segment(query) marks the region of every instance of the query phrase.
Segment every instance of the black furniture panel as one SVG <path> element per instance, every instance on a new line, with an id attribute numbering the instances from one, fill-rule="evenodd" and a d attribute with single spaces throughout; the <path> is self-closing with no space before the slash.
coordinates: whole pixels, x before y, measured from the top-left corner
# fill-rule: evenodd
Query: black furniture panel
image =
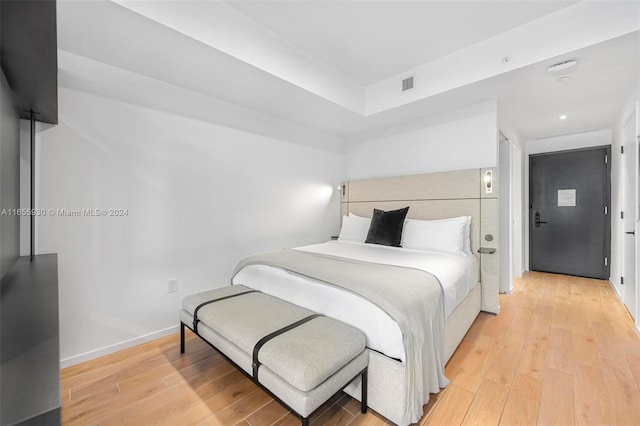
<path id="1" fill-rule="evenodd" d="M 30 109 L 37 113 L 36 120 L 45 123 L 58 124 L 57 52 L 56 5 L 55 0 L 1 0 L 0 5 L 0 38 L 1 66 L 11 89 L 20 118 L 28 119 Z"/>
<path id="2" fill-rule="evenodd" d="M 60 396 L 58 286 L 57 254 L 37 255 L 31 262 L 28 256 L 20 257 L 0 282 L 0 372 L 0 425 L 24 424 L 53 425 L 60 424 Z"/>

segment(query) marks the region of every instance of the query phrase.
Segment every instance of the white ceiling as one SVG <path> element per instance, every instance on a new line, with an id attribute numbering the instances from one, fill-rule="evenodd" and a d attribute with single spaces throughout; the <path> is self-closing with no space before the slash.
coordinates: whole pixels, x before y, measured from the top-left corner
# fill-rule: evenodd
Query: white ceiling
<path id="1" fill-rule="evenodd" d="M 58 1 L 58 43 L 61 50 L 61 84 L 74 89 L 88 91 L 153 107 L 254 131 L 271 118 L 273 135 L 291 133 L 291 139 L 299 139 L 301 125 L 311 128 L 319 141 L 323 132 L 334 138 L 355 139 L 384 133 L 418 120 L 435 120 L 484 101 L 496 99 L 501 110 L 506 111 L 524 140 L 597 128 L 610 128 L 634 84 L 639 80 L 640 31 L 599 43 L 596 37 L 585 47 L 498 75 L 367 116 L 348 105 L 357 100 L 365 84 L 394 75 L 491 37 L 499 37 L 512 27 L 525 28 L 529 22 L 557 12 L 570 13 L 573 2 L 515 1 L 428 2 L 364 1 L 217 1 L 132 2 L 132 7 L 111 1 L 76 2 Z M 578 69 L 566 83 L 558 83 L 544 72 L 549 65 L 568 59 L 579 59 Z M 334 90 L 330 97 L 304 86 L 302 77 L 311 77 L 312 82 Z M 289 79 L 264 62 L 278 62 L 281 71 L 290 65 L 300 80 Z M 352 88 L 348 103 L 336 101 L 343 87 Z M 558 122 L 558 114 L 569 114 L 569 120 Z M 325 70 L 338 70 L 323 80 Z M 293 132 L 285 122 L 298 126 Z M 195 111 L 194 105 L 202 105 L 202 111 Z M 352 77 L 340 80 L 339 73 Z M 217 32 L 206 32 L 213 25 Z"/>
<path id="2" fill-rule="evenodd" d="M 351 0 L 331 1 L 243 1 L 233 0 L 226 3 L 265 27 L 365 86 L 403 72 L 568 6 L 577 2 L 573 1 L 358 1 Z"/>
<path id="3" fill-rule="evenodd" d="M 557 57 L 517 70 L 494 79 L 493 88 L 489 93 L 496 93 L 503 109 L 508 112 L 522 137 L 528 140 L 582 131 L 611 128 L 640 78 L 640 33 L 636 32 Z M 546 71 L 549 66 L 570 59 L 575 59 L 579 62 L 576 71 L 570 74 L 568 80 L 560 82 Z M 559 115 L 568 115 L 568 120 L 558 120 Z"/>

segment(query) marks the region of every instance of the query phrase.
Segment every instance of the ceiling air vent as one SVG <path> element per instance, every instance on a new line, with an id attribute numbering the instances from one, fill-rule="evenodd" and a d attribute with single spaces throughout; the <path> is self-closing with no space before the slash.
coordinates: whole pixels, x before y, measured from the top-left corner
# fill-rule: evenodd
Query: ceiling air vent
<path id="1" fill-rule="evenodd" d="M 557 63 L 552 65 L 547 68 L 547 72 L 553 76 L 557 77 L 560 76 L 564 76 L 573 72 L 574 72 L 577 66 L 577 60 L 573 59 L 571 60 L 567 60 L 563 62 Z"/>
<path id="2" fill-rule="evenodd" d="M 414 88 L 414 76 L 412 76 L 402 80 L 402 90 L 403 92 Z"/>

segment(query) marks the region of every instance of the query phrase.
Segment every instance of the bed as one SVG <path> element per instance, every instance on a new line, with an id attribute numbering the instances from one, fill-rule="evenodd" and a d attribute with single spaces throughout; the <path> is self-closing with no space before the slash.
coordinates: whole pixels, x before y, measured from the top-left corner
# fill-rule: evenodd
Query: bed
<path id="1" fill-rule="evenodd" d="M 497 211 L 497 189 L 488 197 L 483 195 L 483 169 L 470 170 L 353 182 L 342 187 L 342 203 L 343 223 L 339 240 L 295 248 L 297 254 L 377 265 L 387 265 L 421 271 L 434 276 L 439 284 L 442 298 L 441 308 L 433 308 L 432 317 L 443 316 L 442 334 L 434 333 L 423 346 L 426 352 L 432 350 L 436 361 L 425 362 L 424 376 L 417 386 L 410 371 L 415 371 L 408 360 L 413 360 L 415 349 L 407 349 L 406 332 L 385 308 L 356 294 L 295 270 L 273 264 L 256 262 L 242 263 L 233 276 L 232 283 L 244 285 L 353 325 L 366 333 L 369 356 L 369 406 L 396 424 L 404 425 L 417 422 L 422 415 L 422 405 L 429 401 L 429 393 L 434 393 L 449 383 L 444 376 L 444 365 L 451 356 L 481 309 L 497 313 L 497 256 L 477 255 L 481 234 L 488 246 L 495 248 L 497 220 L 491 216 Z M 367 221 L 374 207 L 388 210 L 409 206 L 408 222 L 421 225 L 423 220 L 431 227 L 438 219 L 467 217 L 466 233 L 463 239 L 465 248 L 457 251 L 405 243 L 403 234 L 403 248 L 364 243 L 354 230 L 353 221 Z M 345 391 L 357 399 L 360 394 L 360 382 L 355 380 Z M 346 221 L 352 224 L 351 228 L 345 227 Z"/>

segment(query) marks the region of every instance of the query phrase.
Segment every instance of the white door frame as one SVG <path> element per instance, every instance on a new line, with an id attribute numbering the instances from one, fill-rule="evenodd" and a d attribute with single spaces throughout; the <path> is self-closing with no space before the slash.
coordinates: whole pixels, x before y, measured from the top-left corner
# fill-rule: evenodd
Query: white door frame
<path id="1" fill-rule="evenodd" d="M 524 269 L 523 260 L 523 236 L 524 232 L 522 216 L 523 212 L 523 163 L 522 150 L 514 144 L 511 144 L 511 183 L 510 187 L 511 197 L 511 218 L 512 222 L 511 243 L 511 249 L 513 254 L 512 265 L 512 271 L 515 277 L 521 277 Z"/>
<path id="2" fill-rule="evenodd" d="M 521 277 L 524 269 L 523 260 L 523 244 L 524 230 L 522 225 L 523 219 L 522 215 L 523 205 L 523 160 L 522 151 L 514 142 L 508 139 L 501 130 L 499 136 L 499 165 L 501 176 L 500 212 L 501 216 L 500 227 L 500 244 L 503 255 L 501 259 L 499 292 L 504 293 L 510 293 L 513 288 L 513 276 Z"/>
<path id="3" fill-rule="evenodd" d="M 635 139 L 634 141 L 636 150 L 635 167 L 635 195 L 636 199 L 635 208 L 635 225 L 634 230 L 636 234 L 635 241 L 636 244 L 635 249 L 636 260 L 635 258 L 635 294 L 636 299 L 635 308 L 636 315 L 635 322 L 636 329 L 640 334 L 640 294 L 639 287 L 640 273 L 639 269 L 640 263 L 640 240 L 639 236 L 640 228 L 640 148 L 640 101 L 637 101 L 635 105 Z"/>
<path id="4" fill-rule="evenodd" d="M 511 151 L 512 142 L 506 137 L 502 131 L 499 131 L 498 151 L 499 155 L 499 159 L 498 164 L 500 176 L 500 185 L 499 212 L 501 219 L 499 222 L 499 244 L 501 248 L 499 275 L 499 293 L 511 293 L 513 286 L 513 248 L 512 244 L 513 220 L 513 212 L 511 198 L 511 189 L 512 149 Z"/>
<path id="5" fill-rule="evenodd" d="M 640 275 L 638 270 L 639 260 L 639 252 L 638 234 L 640 230 L 638 226 L 639 213 L 638 204 L 638 171 L 639 165 L 638 157 L 640 153 L 638 145 L 638 105 L 636 102 L 635 108 L 623 122 L 620 129 L 621 135 L 621 144 L 624 148 L 629 142 L 635 145 L 633 149 L 627 149 L 623 155 L 631 155 L 635 154 L 635 158 L 622 157 L 622 188 L 621 195 L 622 207 L 625 217 L 621 224 L 620 233 L 621 275 L 627 278 L 626 283 L 621 285 L 622 302 L 626 305 L 630 305 L 635 324 L 638 330 L 639 314 L 638 279 Z M 630 236 L 625 233 L 635 231 L 633 247 L 636 254 L 631 262 L 627 263 L 628 257 L 626 250 L 628 240 Z M 632 284 L 634 288 L 634 300 L 627 300 L 627 292 Z M 629 278 L 628 268 L 631 264 L 634 273 Z M 632 133 L 630 137 L 626 131 L 628 126 L 635 126 L 630 129 Z M 630 193 L 633 200 L 633 206 L 628 205 Z M 633 170 L 628 170 L 628 163 L 632 163 Z M 632 178 L 630 187 L 627 186 L 629 176 Z M 630 224 L 627 219 L 631 219 Z"/>

